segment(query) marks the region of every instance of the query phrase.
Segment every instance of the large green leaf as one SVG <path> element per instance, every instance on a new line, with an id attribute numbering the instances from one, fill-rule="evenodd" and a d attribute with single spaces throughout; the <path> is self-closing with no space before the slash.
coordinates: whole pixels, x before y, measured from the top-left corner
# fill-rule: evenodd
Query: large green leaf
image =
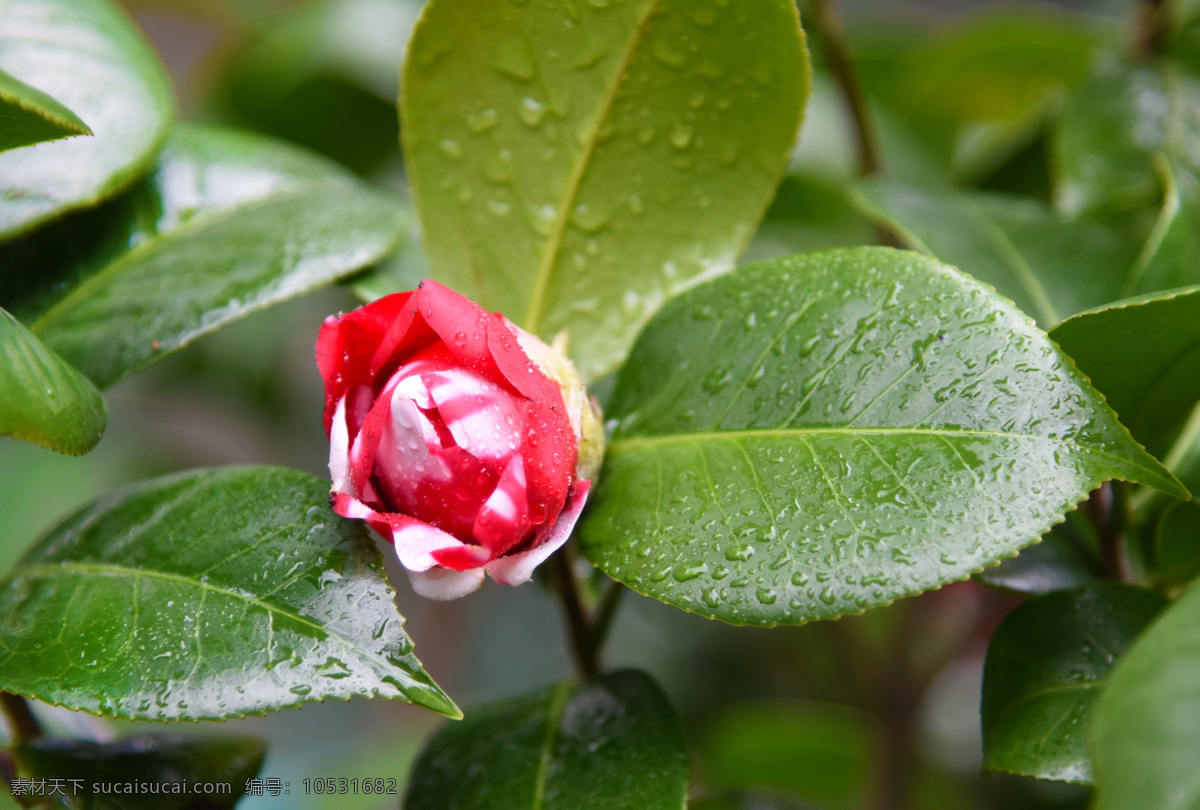
<path id="1" fill-rule="evenodd" d="M 62 790 L 59 800 L 62 806 L 84 810 L 195 810 L 199 806 L 213 810 L 231 809 L 244 794 L 248 780 L 260 771 L 266 748 L 260 740 L 245 738 L 220 738 L 157 734 L 146 734 L 107 744 L 72 740 L 42 740 L 17 746 L 12 752 L 19 775 L 32 780 L 58 780 Z M 129 784 L 154 785 L 153 792 L 132 790 L 113 791 Z M 45 787 L 40 795 L 48 795 Z"/>
<path id="2" fill-rule="evenodd" d="M 7 72 L 0 70 L 0 151 L 83 134 L 90 135 L 91 131 L 75 114 L 50 96 L 22 82 Z"/>
<path id="3" fill-rule="evenodd" d="M 402 112 L 406 152 L 430 261 L 437 277 L 529 330 L 547 337 L 569 327 L 579 369 L 591 379 L 615 368 L 632 343 L 639 327 L 665 299 L 693 281 L 729 270 L 751 235 L 786 164 L 808 90 L 810 68 L 792 0 L 743 0 L 699 6 L 690 0 L 568 3 L 497 3 L 490 0 L 432 0 L 417 25 L 405 68 Z"/>
<path id="4" fill-rule="evenodd" d="M 1055 141 L 1055 165 L 1058 175 L 1057 206 L 1069 214 L 1128 209 L 1151 201 L 1160 188 L 1154 167 L 1155 155 L 1161 153 L 1193 170 L 1200 169 L 1200 80 L 1166 61 L 1153 66 L 1129 64 L 1111 57 L 1097 61 L 1093 77 L 1069 98 Z"/>
<path id="5" fill-rule="evenodd" d="M 575 810 L 579 808 L 637 808 L 641 810 L 679 810 L 686 805 L 689 771 L 687 746 L 678 717 L 656 684 L 643 672 L 629 670 L 608 674 L 582 686 L 566 682 L 540 692 L 474 709 L 463 722 L 446 725 L 432 738 L 416 762 L 404 804 L 406 810 Z"/>
<path id="6" fill-rule="evenodd" d="M 366 695 L 405 699 L 454 717 L 459 711 L 422 669 L 394 606 L 379 555 L 360 525 L 339 519 L 327 507 L 328 483 L 299 472 L 277 468 L 234 468 L 169 476 L 119 491 L 95 502 L 51 531 L 0 582 L 0 689 L 71 708 L 109 716 L 149 720 L 230 718 L 324 699 Z"/>
<path id="7" fill-rule="evenodd" d="M 12 293 L 33 321 L 32 332 L 103 388 L 235 319 L 328 284 L 384 257 L 407 232 L 407 217 L 399 202 L 362 184 L 333 163 L 269 138 L 215 128 L 190 125 L 178 128 L 166 146 L 153 176 L 141 187 L 81 221 L 66 221 L 0 250 L 0 259 L 16 276 L 33 279 Z"/>
<path id="8" fill-rule="evenodd" d="M 1073 317 L 1056 326 L 1050 335 L 1104 395 L 1137 440 L 1162 456 L 1200 399 L 1200 286 L 1124 300 Z"/>
<path id="9" fill-rule="evenodd" d="M 1168 603 L 1152 591 L 1108 581 L 1098 581 L 1073 590 L 1056 591 L 1023 604 L 1006 617 L 992 637 L 985 666 L 981 709 L 985 768 L 1058 781 L 1090 783 L 1093 775 L 1087 752 L 1087 736 L 1092 710 L 1114 662 Z"/>
<path id="10" fill-rule="evenodd" d="M 880 180 L 860 187 L 857 199 L 865 214 L 897 231 L 909 246 L 953 265 L 990 284 L 1047 329 L 1066 317 L 1122 297 L 1136 257 L 1136 247 L 1111 229 L 1085 219 L 1067 220 L 1039 201 L 1005 195 L 926 188 Z"/>
<path id="11" fill-rule="evenodd" d="M 0 154 L 0 241 L 69 210 L 92 205 L 118 191 L 149 167 L 175 113 L 169 80 L 159 60 L 125 16 L 107 0 L 8 0 L 0 6 L 0 67 L 66 106 L 90 126 L 96 137 L 72 139 Z"/>
<path id="12" fill-rule="evenodd" d="M 1120 476 L 1183 495 L 1182 486 L 1136 444 L 1085 378 L 1028 319 L 980 283 L 919 254 L 875 248 L 821 252 L 753 265 L 696 289 L 668 305 L 644 331 L 619 379 L 608 413 L 617 423 L 592 505 L 580 528 L 584 552 L 593 563 L 636 590 L 688 610 L 735 623 L 797 623 L 854 612 L 960 579 L 1033 543 L 1102 480 Z"/>
<path id="13" fill-rule="evenodd" d="M 1184 810 L 1200 804 L 1200 773 L 1195 766 L 1200 757 L 1200 680 L 1195 676 L 1200 667 L 1200 588 L 1193 587 L 1137 640 L 1114 669 L 1095 709 L 1090 750 L 1097 785 L 1095 810 Z"/>
<path id="14" fill-rule="evenodd" d="M 9 435 L 63 452 L 77 455 L 88 452 L 99 441 L 106 424 L 106 413 L 101 395 L 88 380 L 46 347 L 5 310 L 0 309 L 0 435 Z"/>

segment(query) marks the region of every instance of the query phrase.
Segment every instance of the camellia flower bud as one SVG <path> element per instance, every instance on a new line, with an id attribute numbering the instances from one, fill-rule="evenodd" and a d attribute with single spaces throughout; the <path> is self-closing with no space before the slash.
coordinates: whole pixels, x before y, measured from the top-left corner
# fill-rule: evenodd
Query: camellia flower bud
<path id="1" fill-rule="evenodd" d="M 437 599 L 455 599 L 478 588 L 486 571 L 498 582 L 515 585 L 528 581 L 534 568 L 566 541 L 583 507 L 603 454 L 603 422 L 574 367 L 559 351 L 438 283 L 426 281 L 415 291 L 387 296 L 348 314 L 327 318 L 320 331 L 315 354 L 325 387 L 324 425 L 330 440 L 331 506 L 340 516 L 362 519 L 392 543 L 418 594 Z"/>

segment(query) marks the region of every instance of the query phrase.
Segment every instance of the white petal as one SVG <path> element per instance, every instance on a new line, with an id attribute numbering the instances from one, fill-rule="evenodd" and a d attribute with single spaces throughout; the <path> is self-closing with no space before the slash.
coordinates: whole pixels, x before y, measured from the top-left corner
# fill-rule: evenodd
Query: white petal
<path id="1" fill-rule="evenodd" d="M 373 469 L 395 498 L 398 493 L 414 492 L 421 481 L 428 479 L 447 480 L 451 473 L 442 460 L 432 454 L 428 443 L 430 439 L 437 442 L 435 429 L 413 401 L 400 396 L 400 388 L 398 385 L 391 404 L 390 419 L 385 423 L 378 447 Z"/>
<path id="2" fill-rule="evenodd" d="M 429 383 L 429 392 L 457 445 L 479 459 L 503 459 L 513 454 L 519 446 L 524 422 L 522 414 L 517 407 L 517 397 L 495 383 L 467 370 L 431 372 L 425 376 Z"/>
<path id="3" fill-rule="evenodd" d="M 532 575 L 533 570 L 566 542 L 585 505 L 590 487 L 590 481 L 578 481 L 573 487 L 569 501 L 551 532 L 541 544 L 521 553 L 503 556 L 487 564 L 487 571 L 497 582 L 508 585 L 518 585 L 528 581 Z"/>
<path id="4" fill-rule="evenodd" d="M 329 467 L 334 491 L 357 495 L 353 490 L 349 474 L 349 442 L 348 429 L 346 423 L 346 403 L 344 395 L 337 405 L 330 429 L 330 450 Z"/>
<path id="5" fill-rule="evenodd" d="M 410 573 L 422 572 L 438 566 L 431 554 L 437 550 L 466 545 L 451 535 L 435 527 L 413 520 L 412 523 L 393 529 L 393 539 L 396 552 L 401 563 Z"/>
<path id="6" fill-rule="evenodd" d="M 409 572 L 410 580 L 415 593 L 429 599 L 445 601 L 459 598 L 478 589 L 484 578 L 483 568 L 469 570 L 461 572 L 442 568 L 433 568 L 423 572 Z"/>

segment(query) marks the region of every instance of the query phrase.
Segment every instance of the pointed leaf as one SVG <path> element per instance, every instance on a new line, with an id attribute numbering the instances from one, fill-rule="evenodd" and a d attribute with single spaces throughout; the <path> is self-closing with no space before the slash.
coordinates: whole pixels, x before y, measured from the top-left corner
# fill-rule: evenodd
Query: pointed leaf
<path id="1" fill-rule="evenodd" d="M 1183 289 L 1122 300 L 1068 319 L 1053 329 L 1051 336 L 1101 391 L 1137 440 L 1161 457 L 1200 399 L 1200 286 Z"/>
<path id="2" fill-rule="evenodd" d="M 0 583 L 0 689 L 74 709 L 114 717 L 149 720 L 224 719 L 353 695 L 401 698 L 454 717 L 459 711 L 421 668 L 394 607 L 379 555 L 360 525 L 340 519 L 327 508 L 328 483 L 299 472 L 277 468 L 230 468 L 169 476 L 112 493 L 65 521 L 28 552 Z"/>
<path id="3" fill-rule="evenodd" d="M 177 128 L 146 185 L 97 214 L 99 238 L 70 239 L 88 223 L 64 222 L 0 251 L 0 261 L 34 281 L 17 293 L 30 313 L 38 314 L 31 331 L 104 388 L 233 320 L 333 282 L 383 258 L 407 232 L 407 217 L 398 202 L 358 181 L 335 164 L 272 139 L 218 128 L 189 125 Z M 47 255 L 56 264 L 47 272 Z"/>
<path id="4" fill-rule="evenodd" d="M 46 347 L 5 310 L 0 309 L 0 435 L 9 435 L 66 453 L 77 455 L 89 452 L 99 440 L 105 428 L 107 416 L 101 395 L 85 377 Z"/>
<path id="5" fill-rule="evenodd" d="M 1053 592 L 1017 607 L 998 627 L 989 646 L 984 675 L 981 712 L 983 728 L 984 768 L 1057 781 L 1090 783 L 1093 775 L 1087 753 L 1087 735 L 1094 705 L 1115 661 L 1167 604 L 1166 599 L 1148 590 L 1113 582 L 1099 581 L 1073 590 Z"/>
<path id="6" fill-rule="evenodd" d="M 1192 588 L 1142 635 L 1117 664 L 1095 709 L 1090 750 L 1097 784 L 1095 810 L 1184 810 L 1200 803 L 1200 775 L 1195 767 L 1200 755 L 1200 683 L 1195 674 L 1200 668 L 1200 588 Z"/>
<path id="7" fill-rule="evenodd" d="M 1067 102 L 1055 141 L 1054 163 L 1058 174 L 1056 206 L 1070 215 L 1093 212 L 1120 212 L 1150 202 L 1158 192 L 1158 179 L 1155 175 L 1155 155 L 1161 153 L 1195 171 L 1200 169 L 1200 81 L 1176 65 L 1163 61 L 1153 66 L 1128 63 L 1111 57 L 1096 62 L 1094 75 Z"/>
<path id="8" fill-rule="evenodd" d="M 407 810 L 573 810 L 580 808 L 636 807 L 640 810 L 678 810 L 686 805 L 689 776 L 688 752 L 679 719 L 658 686 L 643 672 L 628 670 L 604 675 L 585 685 L 564 683 L 534 694 L 484 706 L 470 712 L 462 723 L 447 724 L 432 738 L 416 762 L 404 805 Z"/>
<path id="9" fill-rule="evenodd" d="M 22 82 L 7 72 L 0 70 L 0 151 L 83 134 L 90 135 L 91 131 L 75 114 L 50 96 Z"/>
<path id="10" fill-rule="evenodd" d="M 642 593 L 706 616 L 740 624 L 796 623 L 855 612 L 965 577 L 1035 541 L 1098 484 L 1111 477 L 1129 478 L 1182 495 L 1182 487 L 1129 437 L 1097 392 L 1032 322 L 983 285 L 920 254 L 864 247 L 815 253 L 750 266 L 675 299 L 647 326 L 622 372 L 606 415 L 618 421 L 592 503 L 579 530 L 586 556 L 608 574 Z"/>
<path id="11" fill-rule="evenodd" d="M 926 188 L 883 181 L 864 185 L 857 198 L 866 215 L 896 230 L 909 246 L 955 266 L 996 288 L 1047 329 L 1067 316 L 1121 298 L 1136 257 L 1136 246 L 1110 229 L 1089 220 L 1067 220 L 1037 200 L 1004 195 Z"/>
<path id="12" fill-rule="evenodd" d="M 166 734 L 145 734 L 106 744 L 73 740 L 43 740 L 18 746 L 12 751 L 19 775 L 36 780 L 58 780 L 69 807 L 112 807 L 114 783 L 156 783 L 157 789 L 152 793 L 129 791 L 120 795 L 121 810 L 187 810 L 202 802 L 204 807 L 216 810 L 233 807 L 245 792 L 247 780 L 259 772 L 265 753 L 265 744 L 257 739 L 229 737 L 201 737 Z M 97 790 L 101 785 L 109 789 L 103 792 Z"/>
<path id="13" fill-rule="evenodd" d="M 750 0 L 700 7 L 690 0 L 635 0 L 619 3 L 496 3 L 491 0 L 433 0 L 418 22 L 404 71 L 402 113 L 406 154 L 434 276 L 530 331 L 548 338 L 568 326 L 579 370 L 591 379 L 614 369 L 632 343 L 638 328 L 664 300 L 694 280 L 728 271 L 752 233 L 788 160 L 808 90 L 810 67 L 792 0 Z"/>
<path id="14" fill-rule="evenodd" d="M 0 68 L 59 102 L 88 124 L 96 137 L 73 139 L 0 153 L 0 242 L 67 211 L 92 205 L 116 193 L 147 169 L 166 134 L 175 112 L 170 83 L 158 58 L 120 10 L 106 0 L 9 0 L 0 6 Z"/>

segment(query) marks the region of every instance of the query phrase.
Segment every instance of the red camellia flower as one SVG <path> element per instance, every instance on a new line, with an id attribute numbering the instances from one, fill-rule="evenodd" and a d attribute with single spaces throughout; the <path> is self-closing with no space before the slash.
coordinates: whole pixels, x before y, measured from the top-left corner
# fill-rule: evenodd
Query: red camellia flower
<path id="1" fill-rule="evenodd" d="M 565 542 L 583 508 L 603 445 L 599 418 L 570 362 L 546 344 L 438 283 L 426 281 L 415 291 L 387 296 L 348 314 L 327 318 L 320 331 L 315 354 L 325 387 L 324 425 L 330 440 L 331 505 L 340 516 L 361 519 L 394 544 L 418 594 L 437 599 L 454 599 L 478 588 L 486 572 L 503 584 L 527 582 L 534 568 Z"/>

